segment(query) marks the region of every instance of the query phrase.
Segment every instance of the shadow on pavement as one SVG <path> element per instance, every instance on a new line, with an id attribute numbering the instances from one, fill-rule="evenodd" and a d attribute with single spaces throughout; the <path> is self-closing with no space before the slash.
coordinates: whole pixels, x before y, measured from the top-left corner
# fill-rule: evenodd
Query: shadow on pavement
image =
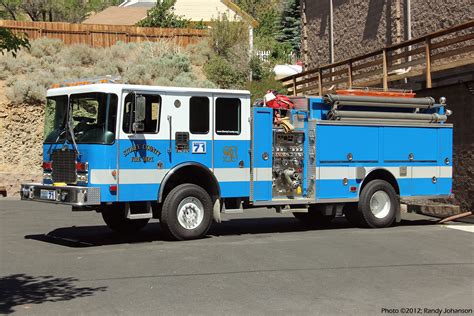
<path id="1" fill-rule="evenodd" d="M 120 235 L 113 232 L 105 226 L 95 226 L 65 227 L 56 229 L 46 234 L 27 235 L 24 239 L 30 239 L 73 248 L 139 243 L 154 242 L 164 243 L 159 223 L 149 223 L 142 231 L 129 235 Z M 231 236 L 246 235 L 248 234 L 259 235 L 275 233 L 285 233 L 322 230 L 333 230 L 355 228 L 343 218 L 336 218 L 332 223 L 330 227 L 322 228 L 311 228 L 302 224 L 297 219 L 286 217 L 275 217 L 273 218 L 247 218 L 226 220 L 219 224 L 214 224 L 211 228 L 207 237 Z M 411 220 L 403 220 L 397 226 L 419 226 L 434 225 L 437 219 L 413 219 Z"/>
<path id="2" fill-rule="evenodd" d="M 120 235 L 111 231 L 107 226 L 77 226 L 58 228 L 46 234 L 25 235 L 25 239 L 31 239 L 64 246 L 76 248 L 85 247 L 90 247 L 121 244 L 153 242 L 162 240 L 160 233 L 159 223 L 149 223 L 143 230 L 134 234 L 126 235 Z"/>
<path id="3" fill-rule="evenodd" d="M 32 304 L 41 304 L 47 302 L 54 302 L 71 300 L 77 298 L 91 296 L 98 292 L 105 291 L 108 287 L 98 287 L 94 288 L 88 287 L 77 287 L 73 284 L 79 279 L 71 278 L 58 278 L 51 276 L 41 276 L 35 277 L 23 274 L 16 274 L 0 278 L 0 314 L 6 314 L 13 313 L 16 306 Z"/>

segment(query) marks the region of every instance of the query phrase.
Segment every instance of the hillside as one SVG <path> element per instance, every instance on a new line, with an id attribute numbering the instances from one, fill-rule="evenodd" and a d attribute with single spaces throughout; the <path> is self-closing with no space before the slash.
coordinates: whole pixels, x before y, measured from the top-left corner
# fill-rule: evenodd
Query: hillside
<path id="1" fill-rule="evenodd" d="M 210 50 L 206 42 L 184 48 L 168 43 L 118 44 L 109 48 L 95 49 L 85 46 L 66 46 L 60 41 L 48 39 L 41 39 L 31 42 L 31 50 L 21 50 L 15 59 L 11 54 L 0 55 L 0 186 L 7 186 L 10 196 L 18 190 L 20 181 L 41 180 L 44 101 L 46 91 L 52 84 L 75 79 L 109 75 L 120 76 L 124 83 L 172 86 L 203 87 L 216 87 L 213 83 L 206 79 L 202 67 L 209 60 Z"/>

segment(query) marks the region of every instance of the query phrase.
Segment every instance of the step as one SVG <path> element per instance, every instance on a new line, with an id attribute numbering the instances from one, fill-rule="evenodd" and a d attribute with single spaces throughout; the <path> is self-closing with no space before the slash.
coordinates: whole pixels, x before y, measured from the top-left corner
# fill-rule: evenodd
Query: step
<path id="1" fill-rule="evenodd" d="M 228 214 L 239 214 L 243 213 L 243 208 L 240 208 L 236 209 L 225 209 L 224 208 L 223 213 Z"/>
<path id="2" fill-rule="evenodd" d="M 152 203 L 148 202 L 147 201 L 146 212 L 142 213 L 138 213 L 132 214 L 127 202 L 126 213 L 127 211 L 126 216 L 127 218 L 132 220 L 139 219 L 150 219 L 154 216 L 153 215 L 151 204 Z"/>

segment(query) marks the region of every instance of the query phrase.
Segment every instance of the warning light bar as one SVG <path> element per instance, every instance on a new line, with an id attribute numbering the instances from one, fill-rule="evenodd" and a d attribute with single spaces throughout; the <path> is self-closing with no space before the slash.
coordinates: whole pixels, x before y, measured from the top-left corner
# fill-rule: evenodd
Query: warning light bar
<path id="1" fill-rule="evenodd" d="M 62 83 L 57 83 L 52 85 L 50 88 L 54 89 L 55 88 L 71 87 L 78 86 L 94 84 L 119 83 L 117 82 L 121 81 L 121 77 L 119 76 L 106 76 L 104 77 L 92 78 L 80 79 L 73 81 L 66 81 Z"/>

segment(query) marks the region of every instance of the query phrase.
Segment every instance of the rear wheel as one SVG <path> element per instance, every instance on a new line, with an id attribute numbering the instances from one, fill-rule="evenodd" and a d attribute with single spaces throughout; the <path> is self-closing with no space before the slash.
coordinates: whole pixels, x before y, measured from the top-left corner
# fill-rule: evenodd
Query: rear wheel
<path id="1" fill-rule="evenodd" d="M 358 208 L 360 215 L 360 221 L 363 226 L 374 228 L 381 228 L 391 226 L 395 221 L 397 212 L 399 212 L 400 205 L 399 198 L 394 189 L 389 183 L 383 180 L 373 180 L 364 187 L 361 193 Z"/>
<path id="2" fill-rule="evenodd" d="M 322 227 L 328 227 L 335 216 L 333 215 L 324 215 L 323 213 L 324 207 L 321 205 L 311 205 L 309 208 L 307 213 L 297 212 L 293 213 L 294 217 L 296 218 L 304 224 L 309 226 Z"/>
<path id="3" fill-rule="evenodd" d="M 102 209 L 102 216 L 107 226 L 112 230 L 118 233 L 124 234 L 128 234 L 136 232 L 140 230 L 148 223 L 149 219 L 139 219 L 133 220 L 126 218 L 125 213 L 125 204 L 112 204 L 114 205 L 109 205 Z"/>
<path id="4" fill-rule="evenodd" d="M 185 240 L 201 238 L 207 233 L 212 223 L 212 201 L 208 193 L 202 188 L 193 184 L 183 184 L 174 188 L 167 196 L 163 204 L 160 221 L 163 232 L 168 239 L 179 240 Z"/>

